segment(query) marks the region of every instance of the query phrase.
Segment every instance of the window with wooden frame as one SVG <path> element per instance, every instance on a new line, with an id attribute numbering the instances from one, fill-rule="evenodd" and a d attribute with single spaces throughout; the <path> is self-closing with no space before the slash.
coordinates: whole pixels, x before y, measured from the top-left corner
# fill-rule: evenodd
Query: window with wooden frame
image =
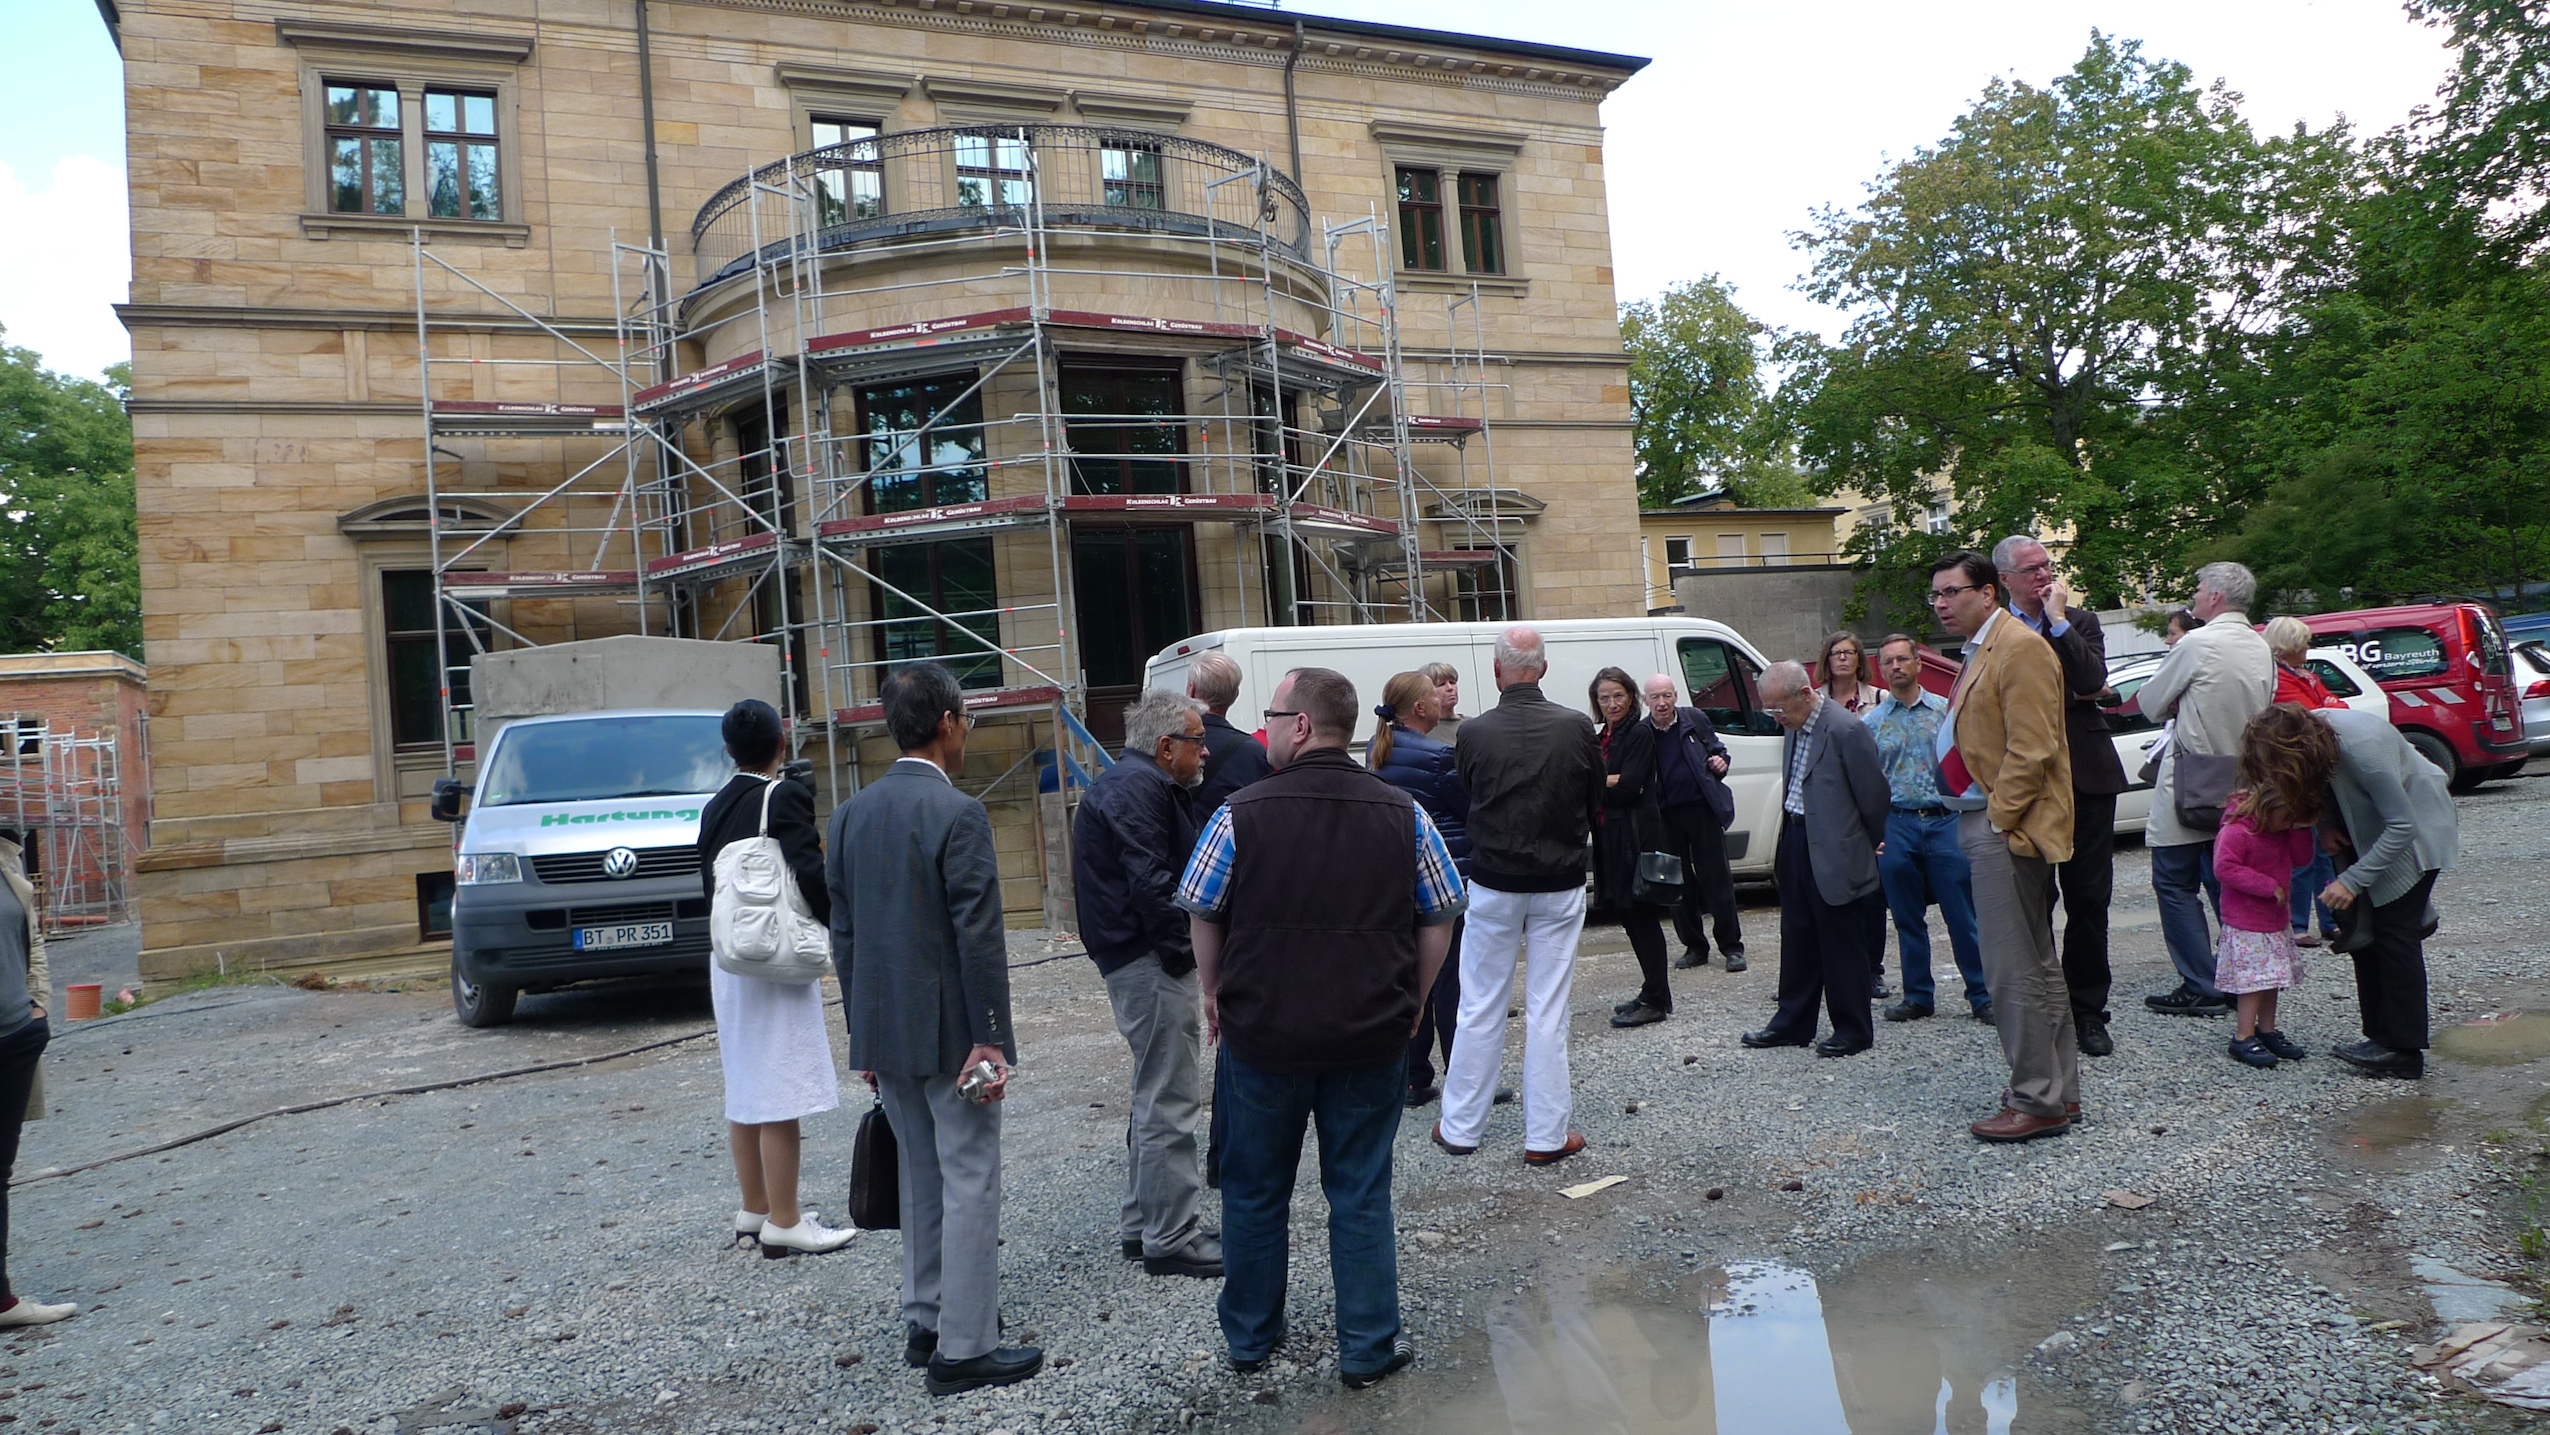
<path id="1" fill-rule="evenodd" d="M 374 82 L 330 80 L 326 87 L 325 110 L 329 206 L 336 213 L 398 215 L 405 213 L 405 145 L 399 92 L 394 86 Z"/>
<path id="2" fill-rule="evenodd" d="M 1506 268 L 1499 199 L 1499 176 L 1493 173 L 1463 172 L 1457 178 L 1461 247 L 1466 271 L 1471 274 L 1502 275 Z"/>
<path id="3" fill-rule="evenodd" d="M 1136 366 L 1113 360 L 1105 367 L 1076 367 L 1067 361 L 1062 373 L 1061 398 L 1072 459 L 1074 492 L 1093 495 L 1170 494 L 1185 491 L 1182 456 L 1187 450 L 1183 395 L 1183 368 L 1178 361 Z"/>
<path id="4" fill-rule="evenodd" d="M 1012 208 L 1027 205 L 1033 196 L 1033 182 L 1029 167 L 1029 141 L 1016 134 L 987 129 L 963 132 L 955 137 L 958 205 L 979 208 Z"/>
<path id="5" fill-rule="evenodd" d="M 971 371 L 863 388 L 857 392 L 857 420 L 862 436 L 868 513 L 883 513 L 985 500 L 988 496 L 985 431 L 979 391 L 973 392 L 976 374 Z"/>
<path id="6" fill-rule="evenodd" d="M 1397 169 L 1398 216 L 1401 242 L 1401 269 L 1423 272 L 1444 272 L 1446 268 L 1440 170 L 1403 166 Z"/>
<path id="7" fill-rule="evenodd" d="M 1166 207 L 1162 151 L 1157 142 L 1122 136 L 1108 136 L 1101 145 L 1101 178 L 1104 204 L 1112 207 L 1159 211 Z"/>
<path id="8" fill-rule="evenodd" d="M 883 165 L 873 141 L 881 131 L 877 123 L 835 115 L 817 113 L 808 116 L 809 141 L 817 151 L 833 151 L 816 159 L 815 194 L 820 225 L 828 227 L 848 222 L 874 219 L 885 214 Z"/>
<path id="9" fill-rule="evenodd" d="M 875 629 L 878 660 L 892 665 L 933 659 L 946 665 L 965 688 L 995 687 L 1001 682 L 998 598 L 992 538 L 951 539 L 878 548 L 872 554 L 879 583 L 871 585 L 872 612 L 885 622 Z"/>
<path id="10" fill-rule="evenodd" d="M 495 94 L 429 88 L 424 93 L 424 128 L 428 213 L 435 217 L 486 220 L 503 218 Z"/>
<path id="11" fill-rule="evenodd" d="M 480 604 L 463 604 L 457 611 L 447 606 L 443 620 L 443 644 L 437 657 L 435 604 L 438 600 L 434 574 L 429 570 L 391 570 L 382 573 L 385 653 L 392 741 L 400 748 L 436 747 L 443 741 L 444 685 L 448 679 L 452 708 L 470 704 L 469 663 L 472 654 L 489 645 L 493 633 Z M 467 730 L 453 733 L 454 741 L 468 741 Z"/>

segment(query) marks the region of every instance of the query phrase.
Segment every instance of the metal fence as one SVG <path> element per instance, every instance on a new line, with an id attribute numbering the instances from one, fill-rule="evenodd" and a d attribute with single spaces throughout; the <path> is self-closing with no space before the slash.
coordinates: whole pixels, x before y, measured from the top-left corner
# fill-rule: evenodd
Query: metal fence
<path id="1" fill-rule="evenodd" d="M 786 256 L 793 235 L 810 234 L 817 250 L 1026 224 L 1030 205 L 1040 209 L 1042 227 L 1108 229 L 1257 244 L 1261 234 L 1296 260 L 1309 261 L 1311 230 L 1306 200 L 1297 183 L 1258 158 L 1222 146 L 1147 131 L 1072 125 L 950 127 L 896 132 L 814 149 L 762 167 L 721 189 L 701 210 L 692 229 L 697 284 L 706 286 L 752 267 L 757 242 L 764 261 Z"/>

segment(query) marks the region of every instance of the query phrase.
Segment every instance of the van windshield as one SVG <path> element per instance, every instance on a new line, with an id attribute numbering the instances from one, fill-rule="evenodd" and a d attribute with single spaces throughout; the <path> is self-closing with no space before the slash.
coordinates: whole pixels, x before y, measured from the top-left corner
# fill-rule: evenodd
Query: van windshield
<path id="1" fill-rule="evenodd" d="M 596 717 L 588 720 L 517 725 L 501 733 L 478 799 L 481 805 L 500 806 L 714 793 L 736 772 L 724 748 L 717 715 L 667 715 Z"/>

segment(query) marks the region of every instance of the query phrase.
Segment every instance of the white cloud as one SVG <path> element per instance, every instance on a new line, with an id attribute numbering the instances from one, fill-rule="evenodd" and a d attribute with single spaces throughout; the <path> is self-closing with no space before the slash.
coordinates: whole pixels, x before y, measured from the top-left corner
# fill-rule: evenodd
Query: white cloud
<path id="1" fill-rule="evenodd" d="M 110 307 L 128 298 L 131 275 L 127 186 L 124 168 L 85 154 L 61 158 L 42 187 L 31 186 L 6 161 L 0 161 L 0 324 L 6 331 L 0 342 L 37 351 L 49 368 L 83 377 L 96 377 L 105 366 L 130 359 L 130 340 Z"/>

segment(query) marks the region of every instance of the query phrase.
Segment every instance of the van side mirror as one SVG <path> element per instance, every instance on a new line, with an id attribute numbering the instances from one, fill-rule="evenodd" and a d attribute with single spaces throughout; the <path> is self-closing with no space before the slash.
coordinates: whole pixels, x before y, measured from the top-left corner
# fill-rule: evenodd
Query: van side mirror
<path id="1" fill-rule="evenodd" d="M 458 822 L 462 820 L 461 806 L 465 795 L 463 784 L 455 777 L 436 778 L 432 784 L 429 814 L 435 821 Z"/>

